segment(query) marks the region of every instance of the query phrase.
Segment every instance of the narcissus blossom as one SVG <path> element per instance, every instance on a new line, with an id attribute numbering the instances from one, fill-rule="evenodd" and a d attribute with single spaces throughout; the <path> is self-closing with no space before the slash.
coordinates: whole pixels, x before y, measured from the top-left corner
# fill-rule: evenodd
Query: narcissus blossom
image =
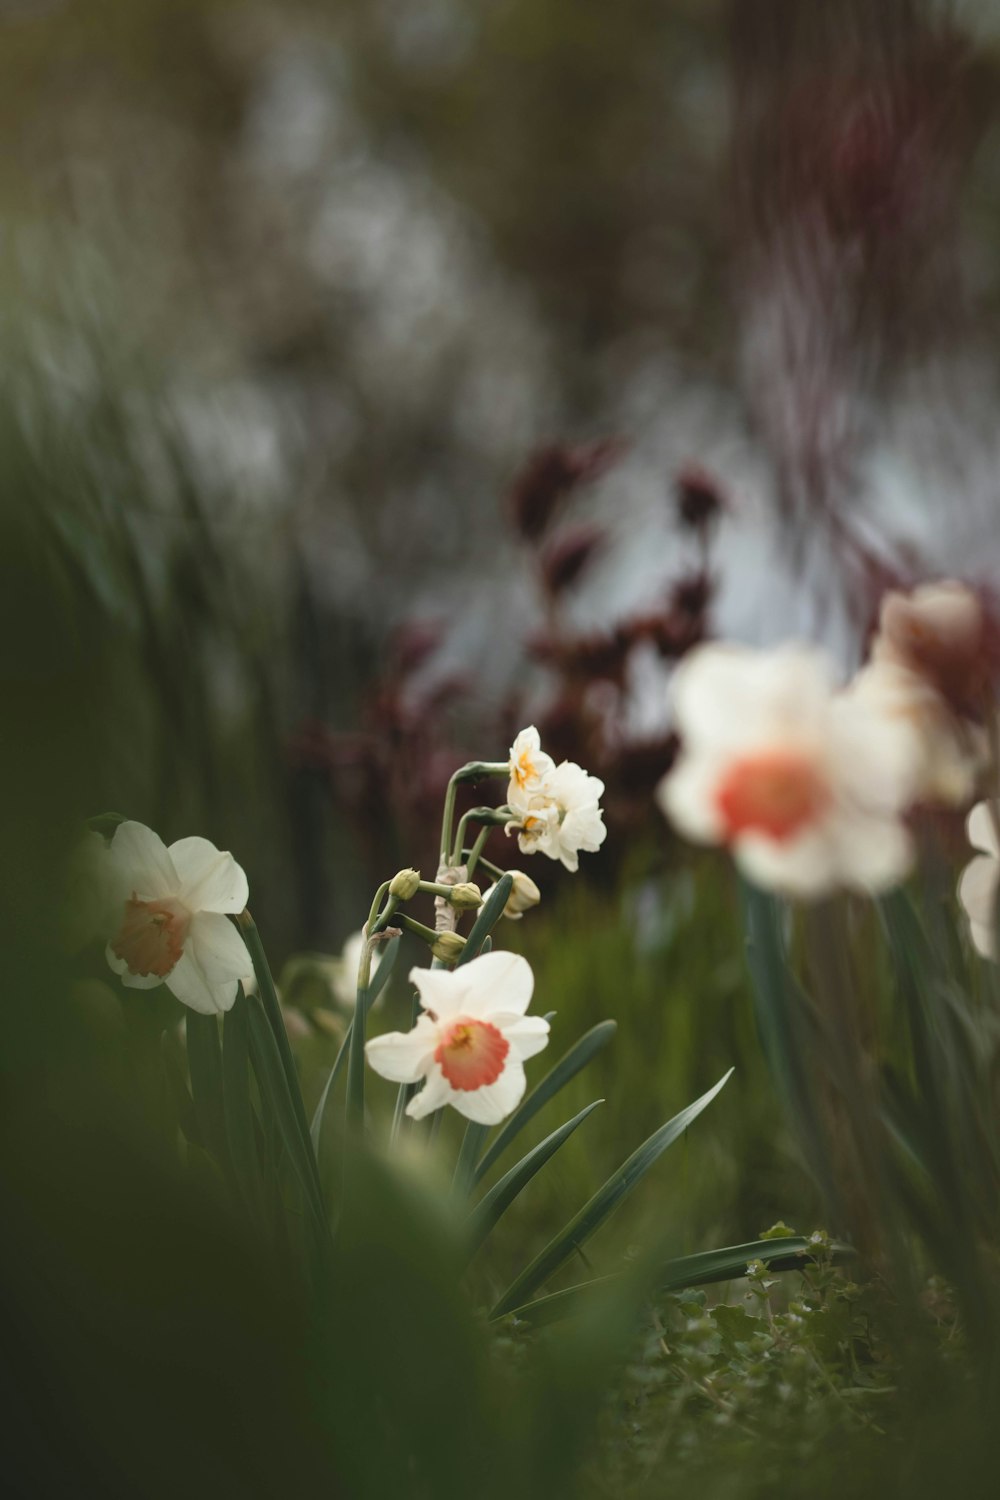
<path id="1" fill-rule="evenodd" d="M 254 972 L 245 942 L 227 915 L 242 912 L 248 900 L 248 879 L 233 857 L 199 836 L 184 838 L 167 848 L 154 832 L 138 822 L 127 821 L 119 824 L 109 847 L 111 880 L 116 892 L 115 926 L 106 948 L 107 961 L 128 988 L 147 989 L 165 983 L 179 1001 L 196 1011 L 209 1014 L 227 1011 L 235 1000 L 238 982 Z"/>
<path id="2" fill-rule="evenodd" d="M 503 915 L 512 920 L 520 920 L 527 911 L 538 905 L 541 899 L 541 894 L 537 885 L 530 877 L 520 870 L 512 869 L 507 872 L 513 877 L 513 884 L 510 895 L 504 909 Z"/>
<path id="3" fill-rule="evenodd" d="M 546 773 L 534 787 L 521 791 L 512 780 L 508 792 L 508 802 L 513 816 L 504 829 L 508 835 L 516 830 L 520 852 L 527 854 L 540 852 L 560 861 L 571 872 L 578 871 L 580 851 L 595 852 L 607 837 L 599 800 L 604 791 L 603 782 L 587 773 L 576 763 L 564 761 Z"/>
<path id="4" fill-rule="evenodd" d="M 900 728 L 911 730 L 915 744 L 915 778 L 911 800 L 936 806 L 963 807 L 971 800 L 986 750 L 982 729 L 954 713 L 945 699 L 925 676 L 884 656 L 869 663 L 854 678 L 846 691 L 872 712 L 885 714 Z"/>
<path id="5" fill-rule="evenodd" d="M 528 962 L 519 955 L 499 952 L 482 955 L 455 970 L 413 968 L 409 977 L 419 993 L 422 1010 L 412 1031 L 386 1034 L 366 1043 L 367 1062 L 383 1077 L 402 1084 L 424 1080 L 424 1087 L 410 1100 L 406 1113 L 417 1120 L 448 1104 L 470 1120 L 487 1125 L 497 1124 L 517 1106 L 526 1088 L 524 1061 L 542 1050 L 548 1042 L 549 1024 L 543 1018 L 525 1015 L 533 992 L 533 975 Z"/>
<path id="6" fill-rule="evenodd" d="M 1000 871 L 1000 853 L 993 816 L 987 803 L 981 802 L 970 811 L 966 826 L 970 844 L 980 851 L 965 868 L 959 882 L 958 897 L 969 921 L 970 935 L 974 946 L 983 957 L 997 961 L 996 930 L 996 909 Z"/>
<path id="7" fill-rule="evenodd" d="M 547 774 L 553 770 L 555 764 L 551 757 L 541 750 L 539 733 L 533 725 L 519 732 L 511 748 L 509 757 L 510 781 L 508 796 L 524 796 L 535 790 Z"/>
<path id="8" fill-rule="evenodd" d="M 712 644 L 697 648 L 676 668 L 670 688 L 683 751 L 656 793 L 666 815 L 683 834 L 699 842 L 728 845 L 740 867 L 757 885 L 811 898 L 842 886 L 874 891 L 892 886 L 906 874 L 913 856 L 910 837 L 900 818 L 914 784 L 917 747 L 912 731 L 857 699 L 834 691 L 831 665 L 820 651 L 794 644 L 766 652 L 736 645 Z"/>
<path id="9" fill-rule="evenodd" d="M 880 610 L 879 627 L 870 652 L 872 662 L 887 662 L 917 673 L 960 713 L 980 710 L 989 672 L 986 657 L 986 617 L 979 599 L 971 589 L 956 580 L 943 580 L 921 585 L 910 592 L 891 591 L 884 596 Z"/>

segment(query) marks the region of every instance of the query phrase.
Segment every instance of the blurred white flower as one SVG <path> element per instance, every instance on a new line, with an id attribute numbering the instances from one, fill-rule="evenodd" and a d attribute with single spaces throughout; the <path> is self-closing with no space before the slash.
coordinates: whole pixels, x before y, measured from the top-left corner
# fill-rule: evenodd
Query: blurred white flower
<path id="1" fill-rule="evenodd" d="M 514 796 L 523 796 L 536 789 L 546 775 L 554 769 L 554 763 L 551 757 L 541 751 L 539 733 L 533 725 L 519 732 L 511 748 L 509 757 L 510 779 L 508 802 Z"/>
<path id="2" fill-rule="evenodd" d="M 358 975 L 364 943 L 364 930 L 360 929 L 347 937 L 339 957 L 333 960 L 328 969 L 328 975 L 335 999 L 346 1009 L 352 1010 L 356 1007 Z M 381 944 L 377 944 L 372 954 L 371 977 L 375 976 L 384 955 L 384 949 Z"/>
<path id="3" fill-rule="evenodd" d="M 138 822 L 126 821 L 117 826 L 109 848 L 108 878 L 115 908 L 111 937 L 106 948 L 107 961 L 128 988 L 147 989 L 164 983 L 183 1004 L 203 1014 L 221 1013 L 233 1006 L 239 981 L 253 973 L 252 963 L 242 937 L 227 915 L 242 912 L 248 900 L 248 884 L 244 872 L 230 855 L 199 836 L 182 839 L 167 848 L 156 833 Z"/>
<path id="4" fill-rule="evenodd" d="M 986 749 L 982 730 L 956 715 L 925 676 L 883 656 L 864 667 L 849 684 L 845 695 L 855 697 L 874 713 L 884 713 L 900 727 L 912 730 L 915 741 L 913 801 L 942 806 L 959 807 L 967 805 L 973 796 Z"/>
<path id="5" fill-rule="evenodd" d="M 987 665 L 984 654 L 986 622 L 982 606 L 974 591 L 956 580 L 943 580 L 921 585 L 909 593 L 890 591 L 882 600 L 878 629 L 870 653 L 872 662 L 889 663 L 917 673 L 957 710 L 968 711 L 980 707 Z"/>
<path id="6" fill-rule="evenodd" d="M 970 813 L 966 825 L 968 837 L 972 847 L 981 851 L 966 866 L 959 881 L 958 897 L 968 919 L 971 938 L 976 950 L 985 958 L 997 961 L 996 930 L 996 908 L 1000 870 L 1000 849 L 989 805 L 984 801 L 977 804 Z"/>
<path id="7" fill-rule="evenodd" d="M 540 852 L 560 861 L 571 873 L 578 870 L 580 851 L 595 852 L 607 837 L 599 800 L 604 791 L 603 782 L 587 773 L 576 763 L 564 761 L 546 773 L 534 787 L 524 791 L 516 788 L 513 779 L 508 792 L 508 800 L 513 816 L 504 829 L 507 834 L 517 830 L 519 849 L 526 854 Z"/>
<path id="8" fill-rule="evenodd" d="M 909 801 L 916 774 L 917 740 L 910 727 L 871 710 L 862 696 L 834 693 L 831 663 L 816 649 L 791 644 L 766 652 L 731 644 L 710 644 L 695 649 L 676 667 L 670 691 L 683 750 L 657 791 L 661 808 L 679 831 L 695 841 L 729 846 L 739 867 L 759 886 L 811 898 L 844 886 L 876 892 L 903 879 L 912 861 L 911 839 L 899 816 Z"/>
<path id="9" fill-rule="evenodd" d="M 492 1126 L 508 1116 L 524 1095 L 526 1084 L 523 1062 L 547 1046 L 549 1025 L 543 1018 L 525 1015 L 533 993 L 533 974 L 527 961 L 519 955 L 499 952 L 482 955 L 455 970 L 414 968 L 408 978 L 419 990 L 422 1012 L 410 1033 L 393 1032 L 373 1039 L 366 1044 L 367 1061 L 380 1076 L 401 1083 L 426 1082 L 406 1107 L 408 1116 L 419 1119 L 449 1103 L 467 1119 Z"/>

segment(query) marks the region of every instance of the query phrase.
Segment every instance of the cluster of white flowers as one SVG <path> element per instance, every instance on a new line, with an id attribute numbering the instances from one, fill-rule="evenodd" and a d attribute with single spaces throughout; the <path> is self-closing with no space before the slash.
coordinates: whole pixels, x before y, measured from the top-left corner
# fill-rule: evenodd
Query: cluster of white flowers
<path id="1" fill-rule="evenodd" d="M 679 830 L 696 841 L 726 845 L 747 875 L 761 886 L 808 899 L 844 887 L 876 892 L 900 882 L 910 869 L 914 847 L 905 816 L 918 802 L 959 806 L 971 797 L 983 756 L 981 734 L 962 712 L 970 707 L 964 684 L 974 681 L 984 628 L 980 603 L 964 585 L 948 582 L 885 598 L 870 663 L 844 688 L 837 687 L 831 662 L 815 648 L 789 645 L 768 652 L 720 643 L 693 650 L 673 674 L 672 701 L 683 746 L 679 759 L 658 790 L 661 807 Z"/>
<path id="2" fill-rule="evenodd" d="M 571 872 L 578 871 L 580 851 L 594 852 L 601 847 L 607 833 L 599 803 L 604 790 L 603 782 L 587 773 L 575 762 L 564 761 L 557 765 L 541 748 L 537 728 L 531 726 L 518 733 L 510 752 L 510 776 L 507 799 L 512 816 L 506 827 L 507 834 L 517 831 L 519 848 L 525 855 L 540 852 L 561 863 Z"/>

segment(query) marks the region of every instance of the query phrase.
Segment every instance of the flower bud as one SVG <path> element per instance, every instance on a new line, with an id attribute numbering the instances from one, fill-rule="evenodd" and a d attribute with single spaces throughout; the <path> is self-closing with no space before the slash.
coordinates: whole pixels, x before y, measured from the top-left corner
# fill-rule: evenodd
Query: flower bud
<path id="1" fill-rule="evenodd" d="M 456 884 L 449 893 L 448 898 L 452 906 L 459 910 L 476 909 L 482 905 L 482 894 L 480 888 L 475 883 L 466 882 Z"/>
<path id="2" fill-rule="evenodd" d="M 513 886 L 504 911 L 504 916 L 510 919 L 519 920 L 525 912 L 538 904 L 541 898 L 539 888 L 530 876 L 519 870 L 512 870 L 508 872 L 513 878 Z"/>
<path id="3" fill-rule="evenodd" d="M 398 872 L 389 883 L 389 894 L 398 900 L 405 901 L 411 900 L 417 893 L 420 885 L 421 877 L 419 872 L 412 868 L 406 868 Z"/>
<path id="4" fill-rule="evenodd" d="M 450 931 L 446 931 L 438 934 L 430 949 L 433 957 L 448 963 L 454 962 L 460 955 L 465 946 L 466 939 L 458 934 Z"/>

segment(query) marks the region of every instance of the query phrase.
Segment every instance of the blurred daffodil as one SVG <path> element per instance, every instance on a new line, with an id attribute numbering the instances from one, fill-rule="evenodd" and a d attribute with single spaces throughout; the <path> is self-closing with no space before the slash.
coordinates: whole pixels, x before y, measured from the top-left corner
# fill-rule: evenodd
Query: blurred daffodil
<path id="1" fill-rule="evenodd" d="M 977 951 L 985 958 L 997 961 L 996 928 L 996 909 L 1000 872 L 1000 852 L 994 818 L 986 801 L 977 804 L 970 812 L 966 826 L 970 844 L 980 852 L 966 866 L 960 879 L 958 890 L 959 899 L 968 919 L 971 939 Z"/>

